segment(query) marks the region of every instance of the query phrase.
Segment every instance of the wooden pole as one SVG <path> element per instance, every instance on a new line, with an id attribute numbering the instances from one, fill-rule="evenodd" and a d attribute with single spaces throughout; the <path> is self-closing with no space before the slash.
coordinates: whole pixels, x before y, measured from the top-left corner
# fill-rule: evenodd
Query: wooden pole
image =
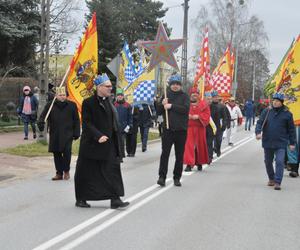
<path id="1" fill-rule="evenodd" d="M 166 124 L 166 128 L 169 129 L 169 123 L 168 114 L 168 110 L 165 109 Z M 167 87 L 165 82 L 164 84 L 164 95 L 166 99 L 167 97 Z"/>
<path id="2" fill-rule="evenodd" d="M 53 106 L 56 99 L 56 95 L 53 99 L 51 104 L 45 117 L 44 122 L 46 122 L 48 118 Z M 67 69 L 65 74 L 59 86 L 60 88 L 64 83 L 64 82 L 70 71 L 70 65 Z"/>

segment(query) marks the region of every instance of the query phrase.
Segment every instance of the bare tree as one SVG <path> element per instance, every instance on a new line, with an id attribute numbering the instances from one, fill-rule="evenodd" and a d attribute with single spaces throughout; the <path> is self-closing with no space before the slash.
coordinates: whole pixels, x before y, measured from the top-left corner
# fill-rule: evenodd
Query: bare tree
<path id="1" fill-rule="evenodd" d="M 203 5 L 198 13 L 197 17 L 192 21 L 193 27 L 198 31 L 197 41 L 201 41 L 203 38 L 204 27 L 208 27 L 209 31 L 209 41 L 211 61 L 211 68 L 213 69 L 217 64 L 220 58 L 229 44 L 235 49 L 238 47 L 239 52 L 238 59 L 238 73 L 237 77 L 239 84 L 237 95 L 241 99 L 250 94 L 242 87 L 251 85 L 253 80 L 252 73 L 253 69 L 252 65 L 255 60 L 255 70 L 266 71 L 256 75 L 256 83 L 263 84 L 264 77 L 270 72 L 267 66 L 268 62 L 268 52 L 267 54 L 268 37 L 265 31 L 263 22 L 256 16 L 250 16 L 248 8 L 249 0 L 248 2 L 233 0 L 211 0 L 209 6 L 207 7 Z M 198 54 L 199 48 L 199 42 L 196 48 L 196 55 Z M 265 60 L 261 60 L 263 56 Z"/>

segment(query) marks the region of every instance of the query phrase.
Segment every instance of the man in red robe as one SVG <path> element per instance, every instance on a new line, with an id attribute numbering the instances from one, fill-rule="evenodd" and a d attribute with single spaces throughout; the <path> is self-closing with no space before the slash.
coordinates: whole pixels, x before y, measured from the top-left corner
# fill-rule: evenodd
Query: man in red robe
<path id="1" fill-rule="evenodd" d="M 209 106 L 205 100 L 200 100 L 199 96 L 199 92 L 197 88 L 192 88 L 190 91 L 190 101 L 191 103 L 189 113 L 189 119 L 188 126 L 187 137 L 185 145 L 184 158 L 183 163 L 187 165 L 185 169 L 186 173 L 187 172 L 191 171 L 193 166 L 197 165 L 198 170 L 201 171 L 202 169 L 202 164 L 208 164 L 209 160 L 206 139 L 206 131 L 205 127 L 209 124 L 210 116 L 210 110 Z"/>

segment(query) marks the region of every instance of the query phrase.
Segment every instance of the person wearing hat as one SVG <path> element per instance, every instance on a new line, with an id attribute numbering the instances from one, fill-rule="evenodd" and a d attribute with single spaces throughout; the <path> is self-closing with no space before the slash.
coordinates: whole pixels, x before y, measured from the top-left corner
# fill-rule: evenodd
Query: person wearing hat
<path id="1" fill-rule="evenodd" d="M 24 86 L 23 89 L 23 95 L 20 100 L 18 109 L 17 110 L 18 114 L 21 118 L 24 124 L 24 140 L 28 140 L 28 136 L 29 130 L 28 128 L 30 123 L 32 128 L 33 136 L 34 140 L 36 137 L 36 122 L 37 118 L 38 102 L 37 98 L 35 97 L 31 91 L 31 88 L 28 86 Z"/>
<path id="2" fill-rule="evenodd" d="M 274 190 L 280 190 L 283 176 L 285 161 L 286 149 L 288 146 L 291 151 L 295 150 L 296 136 L 292 113 L 290 112 L 284 104 L 284 95 L 281 93 L 276 93 L 273 95 L 272 106 L 266 109 L 262 112 L 260 117 L 257 122 L 255 132 L 257 141 L 258 140 L 262 139 L 262 146 L 264 149 L 264 155 L 266 171 L 269 179 L 267 186 L 274 186 Z M 275 158 L 275 170 L 274 172 L 273 162 Z"/>
<path id="3" fill-rule="evenodd" d="M 227 142 L 229 146 L 233 146 L 232 137 L 232 133 L 235 133 L 236 131 L 237 125 L 240 125 L 240 121 L 242 121 L 243 116 L 241 111 L 239 107 L 236 102 L 234 97 L 231 97 L 229 100 L 228 104 L 226 104 L 226 107 L 228 111 L 229 117 L 229 121 L 228 121 L 230 125 L 227 127 L 226 134 Z"/>
<path id="4" fill-rule="evenodd" d="M 184 156 L 183 163 L 187 165 L 185 169 L 186 172 L 190 172 L 195 164 L 197 167 L 198 171 L 202 171 L 202 164 L 206 164 L 209 163 L 208 150 L 206 140 L 206 127 L 209 123 L 210 119 L 210 110 L 208 105 L 206 101 L 199 99 L 199 90 L 196 86 L 190 89 L 190 105 L 188 126 L 186 143 L 185 144 Z"/>
<path id="5" fill-rule="evenodd" d="M 113 209 L 128 207 L 129 202 L 124 202 L 119 198 L 124 195 L 124 189 L 120 165 L 122 159 L 122 155 L 120 147 L 121 143 L 120 129 L 118 119 L 118 114 L 111 100 L 111 96 L 112 84 L 107 75 L 103 74 L 96 77 L 94 81 L 96 88 L 95 94 L 83 101 L 82 108 L 82 132 L 75 174 L 75 191 L 76 201 L 75 205 L 78 207 L 88 208 L 91 206 L 86 201 L 105 200 L 110 199 L 110 207 Z"/>
<path id="6" fill-rule="evenodd" d="M 163 115 L 163 131 L 161 139 L 162 139 L 162 151 L 160 159 L 159 170 L 159 178 L 157 182 L 161 187 L 165 186 L 165 180 L 167 176 L 168 168 L 168 164 L 170 152 L 173 144 L 175 149 L 175 164 L 173 172 L 173 178 L 175 186 L 181 186 L 180 179 L 182 175 L 183 165 L 183 159 L 184 149 L 187 133 L 189 113 L 189 109 L 190 105 L 189 96 L 184 92 L 182 90 L 181 76 L 178 74 L 172 75 L 169 79 L 169 87 L 167 91 L 167 97 L 163 96 L 161 101 L 157 105 L 157 115 Z M 166 119 L 166 112 L 168 112 L 169 129 L 167 128 Z"/>
<path id="7" fill-rule="evenodd" d="M 214 145 L 213 147 L 218 157 L 221 155 L 221 147 L 223 135 L 224 132 L 229 125 L 229 118 L 227 114 L 226 113 L 226 106 L 219 102 L 219 96 L 217 91 L 213 90 L 211 93 L 212 98 L 212 102 L 210 106 L 211 116 L 214 123 L 216 127 L 216 133 L 214 137 Z"/>
<path id="8" fill-rule="evenodd" d="M 45 118 L 50 108 L 51 110 L 47 119 L 48 123 L 49 137 L 49 146 L 48 150 L 53 153 L 55 167 L 56 171 L 56 175 L 52 179 L 53 181 L 62 180 L 69 180 L 70 176 L 69 171 L 70 171 L 70 167 L 72 151 L 72 144 L 73 140 L 77 140 L 80 135 L 80 123 L 77 106 L 74 102 L 67 100 L 66 90 L 65 87 L 57 87 L 56 90 L 55 100 L 51 109 L 52 100 L 47 103 L 39 118 L 38 123 L 39 130 L 42 131 L 44 130 L 45 122 Z"/>
<path id="9" fill-rule="evenodd" d="M 131 105 L 127 102 L 125 101 L 124 94 L 122 89 L 118 88 L 116 91 L 116 101 L 114 105 L 118 113 L 119 122 L 119 126 L 122 140 L 121 141 L 121 147 L 122 157 L 125 157 L 125 143 L 127 134 L 129 133 L 132 127 L 132 120 Z M 128 156 L 131 156 L 128 151 Z M 127 144 L 126 147 L 127 149 Z"/>

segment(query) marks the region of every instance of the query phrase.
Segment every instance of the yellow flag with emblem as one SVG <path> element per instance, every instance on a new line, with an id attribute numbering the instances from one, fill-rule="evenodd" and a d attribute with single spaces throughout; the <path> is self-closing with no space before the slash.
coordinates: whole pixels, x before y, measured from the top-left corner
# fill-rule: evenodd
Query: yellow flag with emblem
<path id="1" fill-rule="evenodd" d="M 98 72 L 98 43 L 97 32 L 96 17 L 96 13 L 93 13 L 92 17 L 77 49 L 72 59 L 70 66 L 70 72 L 68 76 L 67 85 L 69 95 L 68 99 L 76 103 L 80 116 L 81 118 L 81 108 L 83 100 L 89 97 L 93 94 L 94 90 L 94 86 L 93 81 Z"/>
<path id="2" fill-rule="evenodd" d="M 284 103 L 289 109 L 293 114 L 294 121 L 295 125 L 300 126 L 300 67 L 300 34 L 292 46 L 292 47 L 288 53 L 280 68 L 277 72 L 273 79 L 273 83 L 275 86 L 275 92 L 279 92 L 284 94 L 285 98 L 285 102 Z"/>

